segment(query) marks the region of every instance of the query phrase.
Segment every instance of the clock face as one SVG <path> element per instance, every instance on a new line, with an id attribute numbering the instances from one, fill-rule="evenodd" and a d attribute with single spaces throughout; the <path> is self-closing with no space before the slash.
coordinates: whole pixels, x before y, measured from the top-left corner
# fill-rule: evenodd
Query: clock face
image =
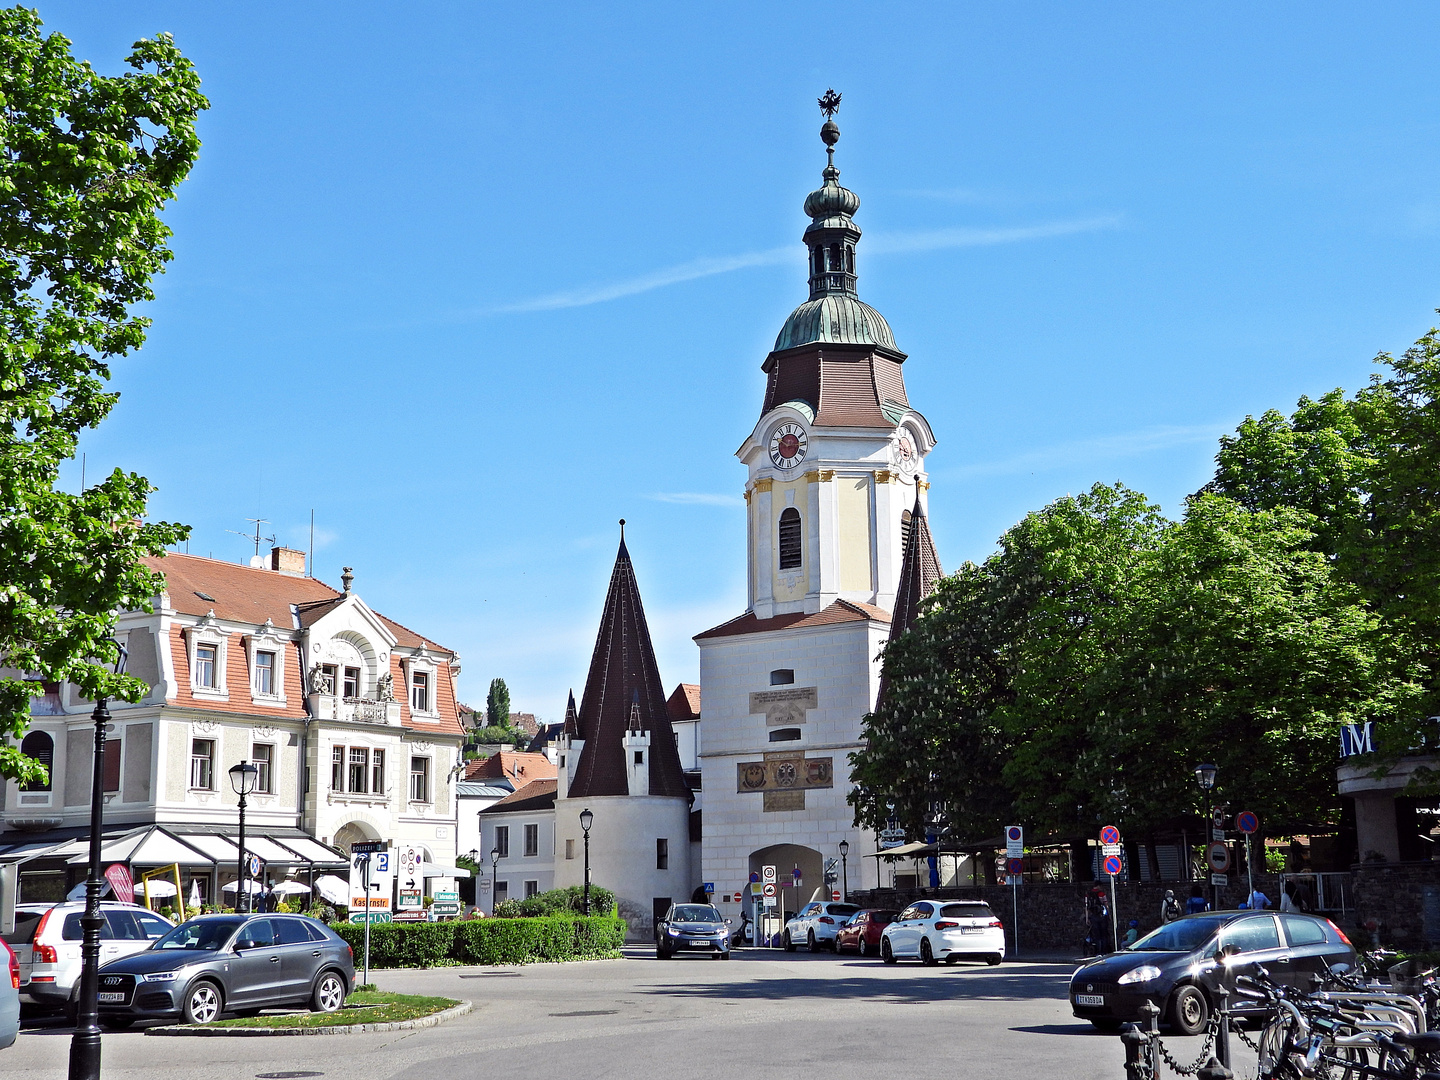
<path id="1" fill-rule="evenodd" d="M 895 454 L 897 462 L 903 471 L 909 473 L 915 471 L 918 465 L 918 457 L 914 445 L 908 436 L 902 435 L 895 444 Z"/>
<path id="2" fill-rule="evenodd" d="M 781 469 L 793 468 L 802 462 L 805 456 L 807 447 L 807 437 L 803 428 L 791 421 L 779 426 L 772 434 L 769 445 L 769 455 L 773 465 Z"/>

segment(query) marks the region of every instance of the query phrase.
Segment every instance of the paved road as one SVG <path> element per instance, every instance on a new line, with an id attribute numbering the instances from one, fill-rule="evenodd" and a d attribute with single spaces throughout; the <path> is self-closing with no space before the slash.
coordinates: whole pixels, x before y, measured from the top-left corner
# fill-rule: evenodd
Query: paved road
<path id="1" fill-rule="evenodd" d="M 931 968 L 823 955 L 740 952 L 729 963 L 702 958 L 655 961 L 652 954 L 630 949 L 625 960 L 504 968 L 452 968 L 375 973 L 380 989 L 448 995 L 474 1001 L 475 1012 L 435 1028 L 373 1035 L 256 1039 L 156 1038 L 134 1031 L 104 1035 L 105 1080 L 246 1080 L 269 1073 L 360 1080 L 437 1080 L 582 1078 L 588 1080 L 875 1080 L 896 1075 L 911 1080 L 1062 1077 L 1077 1080 L 1121 1080 L 1123 1055 L 1117 1038 L 1094 1033 L 1071 1016 L 1064 995 L 1069 963 L 1017 961 L 995 968 L 973 965 Z M 14 1049 L 0 1052 L 0 1072 L 6 1080 L 56 1080 L 65 1076 L 70 1031 L 57 1025 L 23 1031 Z M 1175 1041 L 1193 1057 L 1192 1039 Z"/>

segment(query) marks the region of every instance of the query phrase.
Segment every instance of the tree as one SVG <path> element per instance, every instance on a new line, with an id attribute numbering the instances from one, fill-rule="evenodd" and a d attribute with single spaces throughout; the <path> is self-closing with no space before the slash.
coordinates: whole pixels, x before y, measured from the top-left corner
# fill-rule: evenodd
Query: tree
<path id="1" fill-rule="evenodd" d="M 164 581 L 138 561 L 184 539 L 186 526 L 144 522 L 149 482 L 119 469 L 77 495 L 56 490 L 60 465 L 75 454 L 80 433 L 100 424 L 119 396 L 107 388 L 111 361 L 141 347 L 149 321 L 133 312 L 134 305 L 153 299 L 151 282 L 171 257 L 161 213 L 199 154 L 195 119 L 207 105 L 196 73 L 167 34 L 134 43 L 125 74 L 106 78 L 70 54 L 70 43 L 58 33 L 42 37 L 39 15 L 18 7 L 0 13 L 0 403 L 0 654 L 9 673 L 0 678 L 0 735 L 15 737 L 25 731 L 35 681 L 71 681 L 86 695 L 136 700 L 149 689 L 137 679 L 115 676 L 105 665 L 116 652 L 110 638 L 119 609 L 145 609 Z M 45 770 L 0 739 L 0 776 L 39 780 Z"/>
<path id="2" fill-rule="evenodd" d="M 510 696 L 503 678 L 496 678 L 491 681 L 486 701 L 486 723 L 488 727 L 496 727 L 510 730 Z"/>

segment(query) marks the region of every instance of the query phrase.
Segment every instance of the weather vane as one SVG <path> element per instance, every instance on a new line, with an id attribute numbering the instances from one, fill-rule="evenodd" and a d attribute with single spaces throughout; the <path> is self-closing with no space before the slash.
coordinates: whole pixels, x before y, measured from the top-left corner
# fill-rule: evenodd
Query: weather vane
<path id="1" fill-rule="evenodd" d="M 822 97 L 817 100 L 820 108 L 827 120 L 832 118 L 839 109 L 842 95 L 829 88 Z"/>

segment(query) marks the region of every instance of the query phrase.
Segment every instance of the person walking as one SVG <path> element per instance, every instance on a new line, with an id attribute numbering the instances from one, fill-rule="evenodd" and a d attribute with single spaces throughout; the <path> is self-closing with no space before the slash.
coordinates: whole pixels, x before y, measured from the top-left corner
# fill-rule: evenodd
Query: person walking
<path id="1" fill-rule="evenodd" d="M 1167 889 L 1160 907 L 1160 920 L 1162 926 L 1180 917 L 1183 912 L 1180 904 L 1176 898 L 1172 889 Z"/>
<path id="2" fill-rule="evenodd" d="M 1185 913 L 1190 914 L 1202 913 L 1210 910 L 1210 906 L 1204 895 L 1203 887 L 1199 884 L 1194 884 L 1191 889 L 1190 896 L 1186 902 Z"/>

